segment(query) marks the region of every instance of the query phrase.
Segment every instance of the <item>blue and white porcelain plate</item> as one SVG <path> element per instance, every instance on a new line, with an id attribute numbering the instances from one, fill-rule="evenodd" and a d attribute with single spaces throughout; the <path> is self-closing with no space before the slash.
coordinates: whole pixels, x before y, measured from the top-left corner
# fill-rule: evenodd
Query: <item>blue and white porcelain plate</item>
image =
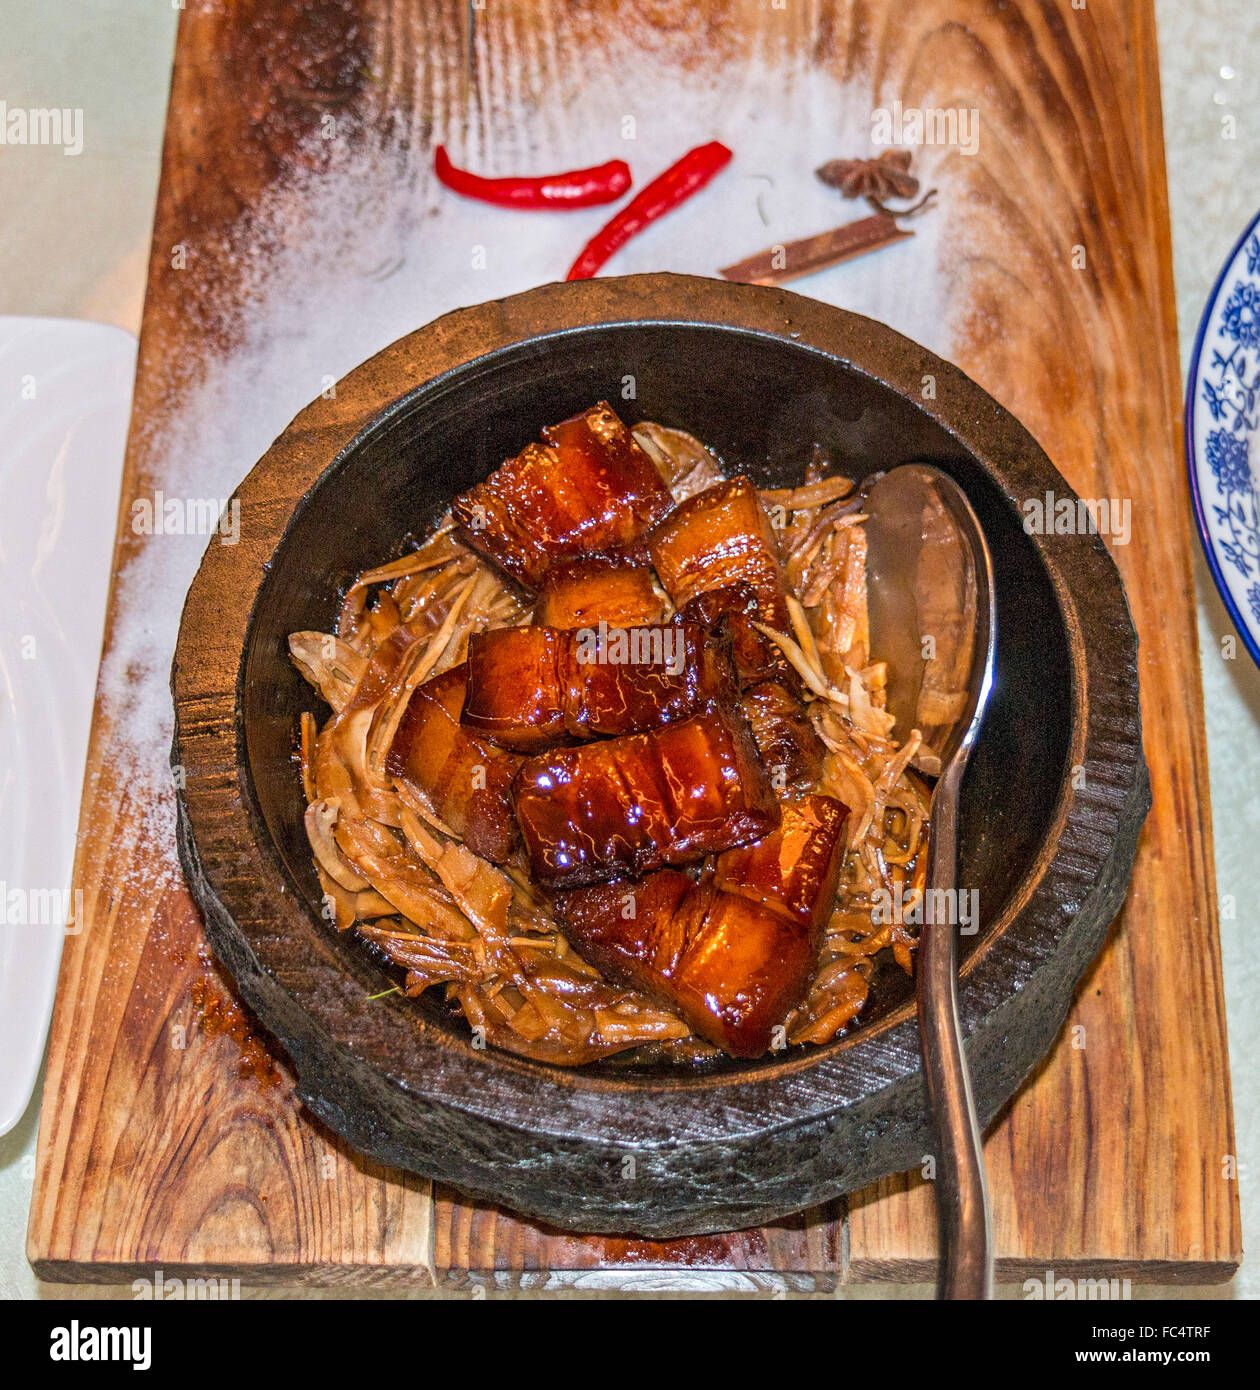
<path id="1" fill-rule="evenodd" d="M 1186 450 L 1197 523 L 1213 578 L 1229 613 L 1253 659 L 1260 665 L 1260 494 L 1256 488 L 1260 470 L 1260 217 L 1258 213 L 1233 249 L 1211 293 L 1197 335 L 1189 369 L 1186 402 Z"/>

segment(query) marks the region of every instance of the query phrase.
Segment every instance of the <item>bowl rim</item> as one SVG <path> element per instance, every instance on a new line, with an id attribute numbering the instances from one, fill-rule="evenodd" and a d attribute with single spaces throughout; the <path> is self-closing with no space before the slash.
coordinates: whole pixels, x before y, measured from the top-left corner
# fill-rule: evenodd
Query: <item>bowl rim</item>
<path id="1" fill-rule="evenodd" d="M 1215 319 L 1223 288 L 1248 240 L 1260 231 L 1259 209 L 1237 239 L 1223 262 L 1205 302 L 1198 324 L 1189 362 L 1185 391 L 1183 444 L 1197 531 L 1209 572 L 1225 610 L 1253 661 L 1260 666 L 1260 624 L 1242 611 L 1231 591 L 1210 528 L 1199 479 L 1202 464 L 1196 445 L 1196 413 L 1202 354 Z"/>
<path id="2" fill-rule="evenodd" d="M 755 1072 L 624 1080 L 536 1063 L 500 1050 L 463 1048 L 408 1012 L 421 1065 L 405 1077 L 355 1045 L 353 1001 L 342 991 L 294 1044 L 294 995 L 266 967 L 267 916 L 295 906 L 282 883 L 264 908 L 240 892 L 241 863 L 284 869 L 264 824 L 252 825 L 240 698 L 257 578 L 306 498 L 370 432 L 383 427 L 416 393 L 507 347 L 585 328 L 655 324 L 743 330 L 821 353 L 908 399 L 957 441 L 1017 513 L 1020 496 L 1075 495 L 1025 427 L 959 369 L 880 323 L 788 292 L 670 273 L 548 285 L 445 315 L 384 348 L 298 414 L 240 485 L 242 532 L 234 547 L 209 546 L 185 603 L 172 671 L 176 718 L 171 760 L 186 774 L 177 792 L 181 861 L 207 921 L 207 933 L 255 1013 L 289 1046 L 302 1098 L 366 1153 L 397 1164 L 398 1145 L 350 1121 L 313 1081 L 321 1054 L 378 1068 L 386 1106 L 408 1100 L 517 1132 L 537 1130 L 540 1070 L 552 1087 L 544 1137 L 632 1148 L 711 1143 L 830 1123 L 840 1111 L 876 1115 L 881 1097 L 903 1108 L 910 1093 L 922 1111 L 917 1029 L 911 1004 L 901 1006 L 843 1044 L 761 1065 Z M 1124 895 L 1150 790 L 1141 745 L 1136 638 L 1118 572 L 1098 535 L 1030 539 L 1051 582 L 1071 657 L 1070 766 L 1084 769 L 1082 786 L 1065 776 L 1050 835 L 1004 912 L 966 962 L 960 1004 L 969 1055 L 988 1050 L 992 1079 L 976 1085 L 981 1118 L 990 1118 L 1045 1052 L 1067 1013 L 1073 985 L 1098 951 Z M 1012 1041 L 1011 1023 L 1035 994 L 1045 1017 Z M 1049 1004 L 1032 985 L 1047 963 L 1060 984 Z M 653 1131 L 669 1140 L 645 1136 L 644 1092 L 653 1096 Z M 215 659 L 235 672 L 229 691 L 209 668 Z M 401 395 L 382 385 L 411 370 L 413 385 Z M 291 506 L 277 530 L 276 483 Z M 220 626 L 212 644 L 204 640 L 204 620 L 211 613 Z M 934 400 L 918 394 L 927 374 L 937 378 Z M 1103 660 L 1097 639 L 1105 634 L 1118 654 Z M 248 505 L 267 478 L 267 507 Z M 473 1085 L 455 1085 L 471 1058 Z M 496 1085 L 484 1086 L 487 1062 L 496 1068 Z M 426 1165 L 434 1176 L 447 1176 L 436 1157 Z M 1028 940 L 1010 930 L 1027 919 Z M 237 591 L 250 576 L 248 604 Z M 476 1192 L 477 1181 L 450 1178 Z"/>

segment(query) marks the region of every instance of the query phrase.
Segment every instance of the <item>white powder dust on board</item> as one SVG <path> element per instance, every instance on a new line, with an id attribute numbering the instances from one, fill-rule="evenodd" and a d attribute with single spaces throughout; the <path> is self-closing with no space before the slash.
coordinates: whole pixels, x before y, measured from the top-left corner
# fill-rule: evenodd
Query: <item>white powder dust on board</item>
<path id="1" fill-rule="evenodd" d="M 303 173 L 273 188 L 251 215 L 251 239 L 238 253 L 229 352 L 208 355 L 196 384 L 167 418 L 150 422 L 143 439 L 146 465 L 169 499 L 225 499 L 298 411 L 365 358 L 444 312 L 562 278 L 580 249 L 616 206 L 561 213 L 514 213 L 457 197 L 428 175 L 428 147 L 365 150 L 347 139 L 321 174 Z M 489 174 L 544 172 L 622 157 L 630 163 L 637 190 L 692 146 L 719 138 L 735 152 L 731 165 L 692 200 L 628 244 L 601 274 L 670 270 L 703 275 L 772 245 L 833 228 L 870 212 L 817 180 L 812 171 L 827 159 L 870 154 L 872 96 L 861 85 L 842 86 L 821 73 L 748 65 L 736 85 L 653 70 L 650 106 L 632 110 L 634 139 L 625 139 L 627 104 L 617 93 L 589 88 L 555 112 L 514 115 L 505 139 L 500 115 L 493 139 L 450 141 L 453 159 Z M 118 623 L 101 674 L 102 713 L 112 725 L 111 750 L 135 805 L 144 807 L 143 849 L 127 872 L 156 888 L 175 880 L 173 789 L 167 764 L 172 728 L 168 676 L 183 600 L 208 539 L 201 535 L 154 535 L 118 577 Z M 951 345 L 951 308 L 944 262 L 944 229 L 958 211 L 949 178 L 962 155 L 937 148 L 918 151 L 914 171 L 940 194 L 934 208 L 910 222 L 915 237 L 793 283 L 791 289 L 883 321 L 948 358 Z"/>

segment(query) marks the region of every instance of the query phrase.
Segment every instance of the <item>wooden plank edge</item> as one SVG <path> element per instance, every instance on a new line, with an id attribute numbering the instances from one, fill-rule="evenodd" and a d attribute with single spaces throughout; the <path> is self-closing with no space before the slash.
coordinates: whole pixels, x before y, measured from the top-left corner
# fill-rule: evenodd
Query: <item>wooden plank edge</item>
<path id="1" fill-rule="evenodd" d="M 358 1288 L 385 1289 L 439 1287 L 431 1267 L 421 1264 L 387 1266 L 357 1262 L 324 1261 L 308 1264 L 257 1264 L 241 1262 L 215 1263 L 132 1262 L 120 1263 L 44 1258 L 30 1259 L 37 1280 L 52 1284 L 120 1285 L 142 1281 L 152 1284 L 158 1271 L 167 1281 L 190 1281 L 239 1280 L 243 1289 L 284 1285 L 303 1287 L 338 1287 L 351 1284 Z"/>
<path id="2" fill-rule="evenodd" d="M 549 1292 L 614 1291 L 713 1293 L 834 1293 L 846 1285 L 931 1285 L 936 1279 L 936 1262 L 922 1259 L 858 1260 L 843 1279 L 840 1272 L 726 1270 L 657 1266 L 509 1271 L 445 1270 L 439 1278 L 424 1265 L 386 1267 L 351 1263 L 277 1264 L 92 1263 L 43 1259 L 31 1262 L 38 1280 L 52 1284 L 124 1285 L 139 1282 L 152 1283 L 158 1270 L 169 1281 L 239 1280 L 243 1290 L 278 1286 L 377 1289 L 424 1289 Z M 1203 1287 L 1225 1285 L 1238 1271 L 1241 1255 L 1225 1260 L 1204 1261 L 1031 1260 L 1024 1258 L 998 1260 L 995 1278 L 999 1286 L 1019 1285 L 1030 1281 L 1129 1281 L 1132 1285 L 1166 1287 Z"/>
<path id="3" fill-rule="evenodd" d="M 998 1258 L 995 1270 L 995 1283 L 999 1285 L 1023 1284 L 1030 1279 L 1045 1281 L 1048 1275 L 1054 1280 L 1127 1280 L 1136 1285 L 1171 1286 L 1207 1286 L 1224 1284 L 1235 1276 L 1242 1261 L 1240 1251 L 1228 1257 L 1203 1261 L 1169 1260 L 1135 1260 L 1086 1258 Z M 850 1266 L 846 1282 L 850 1284 L 888 1284 L 893 1285 L 935 1283 L 936 1261 L 915 1258 L 893 1259 L 859 1259 Z"/>

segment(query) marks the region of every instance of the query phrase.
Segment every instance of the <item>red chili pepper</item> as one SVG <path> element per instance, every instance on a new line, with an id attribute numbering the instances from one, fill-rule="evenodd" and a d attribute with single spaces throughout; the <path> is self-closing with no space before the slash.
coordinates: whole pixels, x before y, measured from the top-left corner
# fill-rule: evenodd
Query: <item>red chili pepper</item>
<path id="1" fill-rule="evenodd" d="M 566 280 L 591 278 L 611 256 L 632 237 L 676 207 L 701 188 L 732 160 L 732 151 L 724 145 L 716 141 L 692 149 L 663 173 L 645 187 L 602 228 L 583 250 L 568 272 Z"/>
<path id="2" fill-rule="evenodd" d="M 595 167 L 556 174 L 532 177 L 486 178 L 456 167 L 451 161 L 444 146 L 435 149 L 435 172 L 440 182 L 457 193 L 503 207 L 530 210 L 576 209 L 613 201 L 627 191 L 632 181 L 629 167 L 624 160 L 614 160 Z"/>

